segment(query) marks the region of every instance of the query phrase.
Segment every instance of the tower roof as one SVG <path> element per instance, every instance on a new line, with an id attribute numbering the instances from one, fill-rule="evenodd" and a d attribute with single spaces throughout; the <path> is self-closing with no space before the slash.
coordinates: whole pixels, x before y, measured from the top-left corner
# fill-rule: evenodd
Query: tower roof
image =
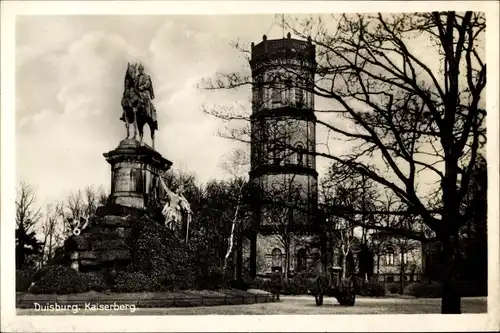
<path id="1" fill-rule="evenodd" d="M 310 37 L 305 42 L 304 40 L 292 39 L 290 33 L 288 33 L 286 38 L 278 39 L 268 40 L 266 35 L 263 35 L 263 39 L 260 43 L 256 45 L 252 42 L 251 49 L 252 61 L 270 59 L 278 57 L 292 57 L 309 58 L 311 62 L 315 62 L 315 48 Z"/>

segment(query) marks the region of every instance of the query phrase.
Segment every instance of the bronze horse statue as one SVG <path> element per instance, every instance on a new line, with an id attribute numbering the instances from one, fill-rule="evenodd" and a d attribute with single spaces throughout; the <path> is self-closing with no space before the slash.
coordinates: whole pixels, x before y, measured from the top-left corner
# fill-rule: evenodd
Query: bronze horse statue
<path id="1" fill-rule="evenodd" d="M 142 73 L 143 68 L 142 65 L 132 64 L 128 63 L 124 81 L 124 91 L 121 103 L 123 110 L 123 114 L 120 119 L 125 122 L 127 133 L 127 139 L 130 138 L 130 125 L 133 125 L 134 131 L 133 137 L 135 140 L 138 129 L 141 143 L 143 140 L 144 130 L 144 125 L 148 124 L 150 130 L 152 142 L 152 146 L 154 149 L 154 142 L 155 132 L 158 128 L 156 117 L 156 111 L 151 101 L 154 97 L 152 86 L 149 76 Z M 148 85 L 145 89 L 143 84 L 144 80 Z"/>

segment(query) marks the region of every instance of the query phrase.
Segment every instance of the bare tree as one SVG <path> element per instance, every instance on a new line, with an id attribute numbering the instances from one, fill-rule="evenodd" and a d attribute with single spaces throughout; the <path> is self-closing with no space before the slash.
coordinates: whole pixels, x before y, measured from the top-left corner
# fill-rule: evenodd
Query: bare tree
<path id="1" fill-rule="evenodd" d="M 248 225 L 251 219 L 251 215 L 248 210 L 246 206 L 245 197 L 245 190 L 247 190 L 248 183 L 244 179 L 240 178 L 236 178 L 231 181 L 236 188 L 236 205 L 233 209 L 233 213 L 231 221 L 231 226 L 230 231 L 228 237 L 228 244 L 227 251 L 224 258 L 223 267 L 223 271 L 225 272 L 227 267 L 228 261 L 231 256 L 234 252 L 235 247 L 235 243 L 241 243 L 241 239 L 242 233 Z"/>
<path id="2" fill-rule="evenodd" d="M 233 253 L 235 242 L 239 242 L 241 232 L 246 226 L 251 216 L 244 211 L 245 201 L 245 187 L 247 187 L 248 183 L 246 179 L 241 177 L 243 171 L 248 163 L 244 153 L 240 150 L 234 150 L 232 153 L 232 157 L 224 160 L 222 167 L 232 178 L 232 182 L 237 188 L 237 193 L 236 208 L 235 206 L 231 222 L 231 229 L 228 238 L 228 247 L 223 263 L 223 272 L 226 272 L 228 261 L 230 257 Z"/>
<path id="3" fill-rule="evenodd" d="M 310 91 L 332 106 L 328 109 L 315 111 L 326 116 L 318 119 L 317 123 L 337 138 L 347 141 L 352 147 L 352 153 L 339 155 L 328 150 L 318 151 L 316 155 L 331 159 L 358 172 L 394 193 L 407 208 L 407 212 L 370 212 L 374 214 L 417 214 L 443 244 L 443 254 L 447 262 L 447 272 L 443 276 L 442 313 L 461 313 L 457 260 L 458 231 L 473 212 L 472 206 L 460 211 L 469 190 L 470 180 L 478 153 L 486 142 L 484 91 L 486 84 L 486 65 L 484 57 L 484 42 L 486 25 L 484 12 L 433 12 L 421 13 L 347 15 L 333 16 L 329 21 L 312 17 L 285 22 L 295 35 L 305 38 L 311 36 L 317 51 L 317 75 L 311 88 L 311 79 L 304 85 L 294 84 L 300 88 Z M 205 81 L 204 86 L 209 89 L 232 89 L 252 82 L 251 77 L 240 73 L 220 73 L 216 80 Z M 226 120 L 246 118 L 229 109 L 218 109 L 209 113 Z M 432 177 L 437 179 L 433 197 L 421 189 L 422 179 Z M 402 227 L 392 230 L 413 238 L 419 235 Z M 423 48 L 434 54 L 427 59 L 417 51 Z M 284 71 L 300 76 L 292 67 L 283 66 Z"/>
<path id="4" fill-rule="evenodd" d="M 40 208 L 36 207 L 36 193 L 33 187 L 26 183 L 22 182 L 19 187 L 18 190 L 16 202 L 16 264 L 18 269 L 22 269 L 27 262 L 28 256 L 33 255 L 38 255 L 41 251 L 41 244 L 36 237 L 36 226 L 41 217 L 41 213 Z"/>
<path id="5" fill-rule="evenodd" d="M 94 216 L 98 207 L 106 203 L 108 196 L 102 187 L 87 186 L 82 190 L 78 190 L 70 194 L 65 204 L 60 211 L 64 217 L 66 233 L 68 234 L 72 229 L 71 222 L 83 219 L 87 221 L 93 216 Z"/>
<path id="6" fill-rule="evenodd" d="M 58 203 L 54 204 L 49 204 L 45 207 L 45 211 L 43 215 L 41 228 L 41 232 L 43 236 L 43 247 L 42 252 L 44 256 L 44 262 L 48 262 L 53 258 L 55 254 L 55 250 L 62 245 L 65 239 L 64 235 L 65 233 L 65 228 L 63 214 L 63 205 Z"/>
<path id="7" fill-rule="evenodd" d="M 328 204 L 324 206 L 326 213 L 326 220 L 323 229 L 330 239 L 329 243 L 334 245 L 334 253 L 340 252 L 342 275 L 343 280 L 347 277 L 348 265 L 348 259 L 352 254 L 353 245 L 360 243 L 361 240 L 356 237 L 355 232 L 356 227 L 365 225 L 364 216 L 361 214 L 356 214 L 352 212 L 365 202 L 361 196 L 363 189 L 356 182 L 354 178 L 346 179 L 336 172 L 336 168 L 334 164 L 329 173 L 329 177 L 326 177 L 321 184 L 323 201 Z M 344 212 L 340 213 L 335 209 L 331 209 L 334 207 L 342 207 Z"/>
<path id="8" fill-rule="evenodd" d="M 36 195 L 34 188 L 30 185 L 26 183 L 22 182 L 18 190 L 16 202 L 16 224 L 17 228 L 21 228 L 28 232 L 32 231 L 34 228 L 41 215 L 40 208 L 35 207 Z"/>

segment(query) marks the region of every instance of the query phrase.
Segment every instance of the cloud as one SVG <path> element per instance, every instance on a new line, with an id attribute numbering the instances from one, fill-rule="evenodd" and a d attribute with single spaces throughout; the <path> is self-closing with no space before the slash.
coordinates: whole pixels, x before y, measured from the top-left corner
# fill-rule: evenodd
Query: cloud
<path id="1" fill-rule="evenodd" d="M 118 119 L 121 112 L 120 102 L 123 86 L 124 65 L 129 57 L 141 57 L 140 53 L 120 36 L 99 31 L 92 31 L 71 42 L 63 52 L 56 50 L 40 55 L 27 62 L 18 70 L 17 81 L 17 99 L 20 103 L 17 108 L 17 165 L 19 178 L 40 186 L 42 197 L 59 198 L 69 190 L 75 190 L 90 184 L 109 184 L 109 167 L 101 154 L 117 146 L 124 133 L 123 125 Z"/>
<path id="2" fill-rule="evenodd" d="M 101 154 L 109 149 L 109 143 L 104 132 L 96 132 L 93 122 L 84 122 L 68 113 L 62 113 L 51 110 L 43 110 L 39 113 L 23 120 L 22 130 L 17 133 L 16 169 L 19 176 L 24 180 L 36 186 L 42 200 L 61 200 L 72 191 L 83 188 L 88 185 L 97 184 L 109 187 L 109 167 Z"/>
<path id="3" fill-rule="evenodd" d="M 201 112 L 201 106 L 208 101 L 227 102 L 229 96 L 224 94 L 210 94 L 196 89 L 196 83 L 202 78 L 217 72 L 221 63 L 232 66 L 238 66 L 238 59 L 233 58 L 231 49 L 220 36 L 190 28 L 184 23 L 173 20 L 164 24 L 150 35 L 120 34 L 118 30 L 91 25 L 96 29 L 73 32 L 73 39 L 64 38 L 56 46 L 28 40 L 18 45 L 17 53 L 25 56 L 17 69 L 16 77 L 17 123 L 17 160 L 18 180 L 24 180 L 38 186 L 42 198 L 61 199 L 70 192 L 91 184 L 109 185 L 109 166 L 101 154 L 116 147 L 125 136 L 124 124 L 120 121 L 124 71 L 127 62 L 139 61 L 144 63 L 147 72 L 151 74 L 156 94 L 155 105 L 158 111 L 159 129 L 156 140 L 156 148 L 167 158 L 174 162 L 174 168 L 184 166 L 188 171 L 195 172 L 202 182 L 221 175 L 220 158 L 232 149 L 233 144 L 215 135 L 220 125 L 216 120 L 208 117 Z M 34 47 L 39 47 L 37 53 L 27 56 Z M 145 141 L 149 143 L 149 131 L 145 130 Z M 145 40 L 149 40 L 149 47 L 144 47 Z M 228 52 L 220 52 L 225 46 Z"/>
<path id="4" fill-rule="evenodd" d="M 65 108 L 65 112 L 81 112 L 85 110 L 98 114 L 105 113 L 104 107 L 109 107 L 111 100 L 115 102 L 121 99 L 124 71 L 127 61 L 131 59 L 139 59 L 142 55 L 131 46 L 127 44 L 123 38 L 117 35 L 107 34 L 101 31 L 87 33 L 87 35 L 71 44 L 68 51 L 61 59 L 61 67 L 59 71 L 59 80 L 61 89 L 57 97 L 60 102 Z"/>
<path id="5" fill-rule="evenodd" d="M 212 75 L 218 71 L 221 63 L 238 65 L 238 60 L 231 57 L 231 48 L 226 44 L 227 52 L 221 52 L 219 48 L 224 47 L 224 42 L 220 37 L 213 33 L 192 29 L 189 23 L 174 21 L 168 22 L 157 31 L 150 44 L 150 68 L 156 93 L 155 105 L 157 109 L 160 129 L 158 134 L 157 147 L 159 151 L 165 152 L 165 156 L 174 162 L 174 168 L 178 165 L 185 165 L 187 170 L 195 173 L 202 182 L 221 175 L 220 158 L 229 150 L 233 148 L 234 144 L 216 136 L 220 123 L 202 113 L 201 106 L 213 100 L 222 102 L 220 96 L 196 88 L 197 83 L 203 78 Z"/>

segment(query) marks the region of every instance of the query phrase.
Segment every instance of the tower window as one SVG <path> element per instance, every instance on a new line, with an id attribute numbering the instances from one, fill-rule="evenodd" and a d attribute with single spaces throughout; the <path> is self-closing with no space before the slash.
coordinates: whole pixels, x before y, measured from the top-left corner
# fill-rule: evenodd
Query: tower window
<path id="1" fill-rule="evenodd" d="M 282 268 L 282 252 L 280 249 L 276 248 L 275 247 L 272 251 L 272 268 L 273 270 L 277 269 L 281 270 Z"/>
<path id="2" fill-rule="evenodd" d="M 385 252 L 386 256 L 386 265 L 394 265 L 394 250 L 391 246 L 387 247 Z"/>
<path id="3" fill-rule="evenodd" d="M 277 82 L 273 85 L 272 92 L 272 100 L 273 104 L 281 104 L 282 102 L 282 98 L 283 84 L 278 82 Z"/>
<path id="4" fill-rule="evenodd" d="M 261 119 L 259 123 L 259 134 L 258 143 L 260 146 L 260 153 L 259 160 L 260 162 L 264 162 L 266 158 L 267 154 L 267 148 L 268 132 L 266 128 L 266 123 L 265 121 Z"/>
<path id="5" fill-rule="evenodd" d="M 297 160 L 297 164 L 302 166 L 303 164 L 304 166 L 304 151 L 303 153 L 304 148 L 302 144 L 300 143 L 296 145 L 296 152 Z"/>
<path id="6" fill-rule="evenodd" d="M 302 79 L 298 79 L 297 81 L 297 85 L 295 89 L 295 102 L 298 107 L 300 107 L 304 105 L 304 96 L 303 85 L 303 81 Z"/>
<path id="7" fill-rule="evenodd" d="M 285 104 L 288 105 L 292 103 L 292 81 L 289 79 L 288 78 L 285 82 Z"/>
<path id="8" fill-rule="evenodd" d="M 280 161 L 280 157 L 276 147 L 276 145 L 274 145 L 273 150 L 273 164 L 278 165 L 279 165 Z"/>
<path id="9" fill-rule="evenodd" d="M 255 84 L 254 91 L 254 105 L 259 109 L 263 106 L 264 98 L 264 85 L 262 82 L 258 82 Z"/>

